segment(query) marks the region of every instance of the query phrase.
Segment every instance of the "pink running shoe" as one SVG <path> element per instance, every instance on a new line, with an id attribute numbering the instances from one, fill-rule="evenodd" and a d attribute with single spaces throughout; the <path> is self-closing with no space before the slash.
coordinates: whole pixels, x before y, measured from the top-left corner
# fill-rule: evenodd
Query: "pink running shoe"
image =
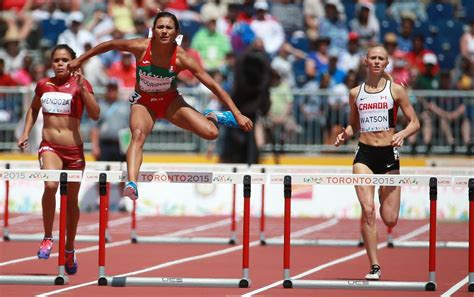
<path id="1" fill-rule="evenodd" d="M 49 258 L 53 245 L 53 239 L 51 238 L 44 238 L 40 245 L 40 247 L 37 253 L 38 258 L 41 259 L 45 259 L 45 260 Z"/>

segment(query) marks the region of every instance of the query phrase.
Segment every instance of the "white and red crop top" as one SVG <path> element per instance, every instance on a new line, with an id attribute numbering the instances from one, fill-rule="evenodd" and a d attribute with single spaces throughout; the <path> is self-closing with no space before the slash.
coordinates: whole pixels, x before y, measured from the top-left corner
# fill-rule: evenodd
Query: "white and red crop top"
<path id="1" fill-rule="evenodd" d="M 360 131 L 361 133 L 372 132 L 385 131 L 395 127 L 398 107 L 391 92 L 391 81 L 387 79 L 384 87 L 381 91 L 373 93 L 367 92 L 365 89 L 365 83 L 363 83 L 357 96 L 356 101 L 356 105 L 359 113 Z"/>
<path id="2" fill-rule="evenodd" d="M 35 94 L 40 97 L 43 115 L 66 116 L 73 117 L 79 119 L 81 119 L 84 107 L 83 101 L 77 81 L 76 77 L 71 76 L 70 78 L 65 81 L 60 81 L 54 78 L 44 78 L 39 81 L 35 89 Z M 83 84 L 88 92 L 93 93 L 93 89 L 89 82 L 86 79 Z"/>

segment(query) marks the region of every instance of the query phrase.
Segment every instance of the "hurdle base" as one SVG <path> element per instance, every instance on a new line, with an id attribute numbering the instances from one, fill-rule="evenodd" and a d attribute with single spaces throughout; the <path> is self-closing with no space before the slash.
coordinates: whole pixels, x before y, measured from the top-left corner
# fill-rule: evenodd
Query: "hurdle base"
<path id="1" fill-rule="evenodd" d="M 108 285 L 108 281 L 107 277 L 103 276 L 101 276 L 100 278 L 99 276 L 98 282 L 98 286 L 106 286 Z"/>
<path id="2" fill-rule="evenodd" d="M 310 240 L 300 239 L 291 239 L 290 243 L 292 247 L 293 246 L 318 246 L 341 247 L 363 247 L 358 240 L 344 240 L 322 239 Z M 283 239 L 269 239 L 265 241 L 267 245 L 283 245 Z"/>
<path id="3" fill-rule="evenodd" d="M 147 287 L 151 286 L 156 287 L 213 287 L 248 288 L 250 287 L 251 283 L 250 279 L 221 279 L 217 278 L 213 279 L 209 278 L 192 278 L 170 277 L 100 277 L 98 281 L 100 285 L 105 286 L 105 285 L 115 287 L 136 286 Z"/>
<path id="4" fill-rule="evenodd" d="M 36 233 L 38 234 L 9 234 L 7 240 L 4 236 L 4 241 L 40 241 L 44 239 L 44 234 L 40 233 Z M 95 235 L 77 235 L 75 241 L 78 242 L 97 242 L 99 241 L 99 237 Z M 109 242 L 110 238 L 106 238 L 106 242 Z"/>
<path id="5" fill-rule="evenodd" d="M 393 241 L 392 243 L 392 247 L 397 248 L 428 248 L 429 246 L 429 242 L 427 241 Z M 460 241 L 437 241 L 436 243 L 436 247 L 439 248 L 446 248 L 461 249 L 468 248 L 468 242 Z"/>
<path id="6" fill-rule="evenodd" d="M 133 243 L 156 243 L 173 244 L 177 243 L 182 244 L 207 244 L 228 245 L 233 245 L 237 242 L 233 239 L 222 238 L 204 237 L 175 237 L 153 236 L 139 236 L 131 239 Z"/>
<path id="7" fill-rule="evenodd" d="M 470 292 L 474 292 L 474 283 L 470 283 L 468 286 L 468 291 Z"/>
<path id="8" fill-rule="evenodd" d="M 286 288 L 309 288 L 332 289 L 347 289 L 352 290 L 356 289 L 365 290 L 387 290 L 394 291 L 392 290 L 409 291 L 436 291 L 436 283 L 432 282 L 417 282 L 395 281 L 378 281 L 356 280 L 293 280 L 287 279 L 284 283 L 284 288 L 286 281 L 287 285 L 291 284 L 291 286 Z"/>
<path id="9" fill-rule="evenodd" d="M 63 275 L 53 276 L 21 275 L 0 275 L 0 284 L 11 285 L 63 285 L 68 284 L 69 280 L 67 276 Z"/>

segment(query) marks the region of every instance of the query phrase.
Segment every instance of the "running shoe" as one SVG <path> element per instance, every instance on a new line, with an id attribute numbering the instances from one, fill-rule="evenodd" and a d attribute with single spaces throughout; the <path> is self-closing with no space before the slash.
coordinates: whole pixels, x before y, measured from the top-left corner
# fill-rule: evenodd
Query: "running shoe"
<path id="1" fill-rule="evenodd" d="M 232 128 L 239 128 L 239 126 L 234 116 L 231 111 L 217 111 L 208 109 L 204 111 L 204 115 L 207 116 L 211 114 L 214 114 L 217 119 L 217 123 L 224 126 Z"/>
<path id="2" fill-rule="evenodd" d="M 70 275 L 76 274 L 78 267 L 78 263 L 77 259 L 75 255 L 75 251 L 74 250 L 72 251 L 66 251 L 65 254 L 65 260 L 66 258 L 65 264 L 65 268 L 66 272 Z"/>
<path id="3" fill-rule="evenodd" d="M 41 243 L 40 246 L 39 251 L 38 249 L 37 255 L 39 259 L 45 259 L 45 260 L 49 258 L 53 245 L 53 239 L 51 238 L 44 238 Z"/>
<path id="4" fill-rule="evenodd" d="M 134 200 L 138 199 L 138 190 L 136 182 L 130 181 L 126 183 L 123 193 L 123 196 L 127 196 L 128 197 L 132 200 Z"/>
<path id="5" fill-rule="evenodd" d="M 379 280 L 381 275 L 381 268 L 379 265 L 375 264 L 371 266 L 371 270 L 370 271 L 365 277 L 366 280 Z"/>

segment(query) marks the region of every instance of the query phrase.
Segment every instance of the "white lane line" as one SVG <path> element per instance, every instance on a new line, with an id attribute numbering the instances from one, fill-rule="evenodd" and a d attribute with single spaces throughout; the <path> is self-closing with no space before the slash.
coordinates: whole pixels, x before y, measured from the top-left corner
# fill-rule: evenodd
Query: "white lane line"
<path id="1" fill-rule="evenodd" d="M 162 235 L 165 236 L 173 236 L 180 235 L 193 232 L 197 230 L 203 231 L 201 230 L 211 229 L 225 224 L 230 224 L 229 219 L 224 219 L 219 221 L 207 224 L 202 226 L 185 229 Z M 15 264 L 33 260 L 38 260 L 37 256 L 30 256 L 32 257 L 27 257 L 11 260 L 5 262 L 1 262 L 0 267 Z M 106 248 L 124 245 L 130 243 L 130 239 L 125 240 L 106 244 Z M 98 246 L 88 247 L 75 250 L 77 254 L 98 250 Z M 58 253 L 54 253 L 50 255 L 50 258 L 54 258 L 58 256 Z M 120 220 L 122 219 L 117 219 Z"/>
<path id="2" fill-rule="evenodd" d="M 194 256 L 180 259 L 160 264 L 155 266 L 132 272 L 120 275 L 118 277 L 130 276 L 164 268 L 167 267 L 184 263 L 194 261 L 225 254 L 240 250 L 243 246 L 241 245 L 225 249 Z M 97 284 L 97 280 L 96 280 L 80 284 L 62 289 L 57 290 L 36 295 L 36 297 L 42 297 L 60 293 L 91 285 Z M 249 243 L 250 247 L 260 245 L 260 240 Z M 313 226 L 316 227 L 321 225 L 325 225 L 327 229 L 331 224 L 326 224 L 330 221 L 327 221 L 320 224 Z"/>
<path id="3" fill-rule="evenodd" d="M 291 277 L 291 279 L 298 279 L 313 273 L 324 269 L 353 259 L 366 254 L 366 250 L 361 251 L 357 252 L 344 257 L 339 258 L 334 260 L 318 266 L 295 276 Z M 280 280 L 273 283 L 242 295 L 242 297 L 249 297 L 262 292 L 270 289 L 274 287 L 282 285 L 283 280 Z M 427 231 L 429 228 L 429 223 L 405 235 L 398 238 L 399 239 L 407 240 Z M 378 249 L 386 248 L 387 244 L 388 243 L 384 242 L 377 245 Z"/>
<path id="4" fill-rule="evenodd" d="M 450 296 L 457 291 L 466 284 L 467 284 L 468 280 L 468 276 L 465 277 L 465 278 L 461 280 L 441 295 L 441 297 L 448 297 Z"/>
<path id="5" fill-rule="evenodd" d="M 11 218 L 8 220 L 9 224 L 12 223 L 19 223 L 32 220 L 32 219 L 36 219 L 41 217 L 41 215 L 22 215 L 20 216 L 16 216 L 18 217 Z M 3 225 L 4 223 L 4 219 L 0 220 L 0 224 Z"/>

